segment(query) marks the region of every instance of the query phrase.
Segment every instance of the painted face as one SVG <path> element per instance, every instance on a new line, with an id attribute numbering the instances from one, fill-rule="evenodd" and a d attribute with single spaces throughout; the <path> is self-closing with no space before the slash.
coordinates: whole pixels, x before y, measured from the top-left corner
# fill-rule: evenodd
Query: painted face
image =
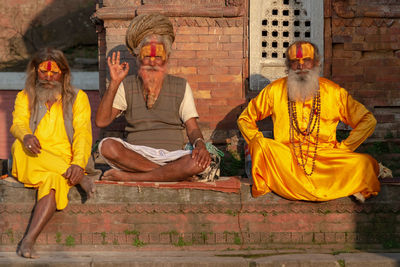
<path id="1" fill-rule="evenodd" d="M 54 61 L 47 60 L 39 64 L 38 69 L 38 73 L 39 79 L 52 80 L 59 80 L 61 76 L 62 73 L 56 62 Z"/>
<path id="2" fill-rule="evenodd" d="M 158 43 L 152 42 L 150 44 L 143 46 L 140 52 L 140 57 L 144 65 L 154 65 L 154 64 L 158 65 L 162 65 L 165 63 L 166 57 L 166 52 L 163 45 Z"/>
<path id="3" fill-rule="evenodd" d="M 291 67 L 292 69 L 296 69 L 303 66 L 303 64 L 305 68 L 310 69 L 314 66 L 314 48 L 311 44 L 307 43 L 298 43 L 295 45 L 293 45 L 289 48 L 288 53 L 289 58 Z"/>

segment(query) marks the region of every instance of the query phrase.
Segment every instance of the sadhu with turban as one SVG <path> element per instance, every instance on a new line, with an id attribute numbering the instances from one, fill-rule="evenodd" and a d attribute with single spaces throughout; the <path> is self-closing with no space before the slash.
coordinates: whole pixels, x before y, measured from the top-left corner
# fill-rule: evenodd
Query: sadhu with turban
<path id="1" fill-rule="evenodd" d="M 266 194 L 272 191 L 288 199 L 296 200 L 323 201 L 354 195 L 356 199 L 363 202 L 368 197 L 377 195 L 380 190 L 380 184 L 378 180 L 379 166 L 375 159 L 368 155 L 352 152 L 373 133 L 376 123 L 374 116 L 360 103 L 352 98 L 347 91 L 328 79 L 319 77 L 320 65 L 320 58 L 317 47 L 311 43 L 303 41 L 298 41 L 291 45 L 286 53 L 288 76 L 274 81 L 262 90 L 257 97 L 251 100 L 238 119 L 238 125 L 241 132 L 249 146 L 252 164 L 252 176 L 254 183 L 252 187 L 252 195 L 256 197 Z M 271 115 L 274 125 L 274 139 L 264 138 L 263 134 L 258 130 L 256 122 Z M 338 143 L 336 137 L 336 129 L 339 120 L 351 126 L 352 130 L 348 138 Z"/>
<path id="2" fill-rule="evenodd" d="M 197 122 L 199 116 L 195 106 L 191 88 L 185 79 L 167 74 L 167 66 L 172 44 L 175 38 L 173 27 L 168 18 L 160 14 L 146 14 L 135 17 L 131 22 L 126 33 L 126 45 L 131 53 L 136 57 L 138 65 L 138 75 L 128 75 L 129 64 L 125 62 L 120 63 L 120 52 L 114 53 L 107 59 L 111 79 L 108 87 L 103 96 L 96 115 L 96 125 L 100 127 L 106 127 L 118 116 L 124 112 L 127 123 L 126 130 L 128 134 L 126 140 L 111 137 L 103 139 L 99 146 L 99 152 L 112 169 L 105 172 L 102 179 L 120 181 L 179 181 L 188 179 L 195 175 L 200 174 L 202 178 L 213 179 L 218 165 L 213 162 Z M 193 149 L 184 150 L 183 128 Z"/>

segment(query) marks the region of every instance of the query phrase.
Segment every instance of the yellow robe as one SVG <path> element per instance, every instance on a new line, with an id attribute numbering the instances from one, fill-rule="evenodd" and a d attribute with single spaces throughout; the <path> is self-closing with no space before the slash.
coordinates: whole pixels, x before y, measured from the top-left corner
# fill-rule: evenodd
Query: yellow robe
<path id="1" fill-rule="evenodd" d="M 16 98 L 13 114 L 13 123 L 10 130 L 13 135 L 16 139 L 11 149 L 13 158 L 12 175 L 14 176 L 27 187 L 31 187 L 38 188 L 38 200 L 50 193 L 50 190 L 54 189 L 56 202 L 58 211 L 64 209 L 68 203 L 67 195 L 70 187 L 65 178 L 61 175 L 73 164 L 85 168 L 91 152 L 92 137 L 91 124 L 90 118 L 91 114 L 89 101 L 87 95 L 80 89 L 73 106 L 73 123 L 74 133 L 72 147 L 69 141 L 65 128 L 62 107 L 61 99 L 55 102 L 40 121 L 34 134 L 38 139 L 42 148 L 40 153 L 36 155 L 31 154 L 23 145 L 23 137 L 27 134 L 33 134 L 29 127 L 30 113 L 28 99 L 26 92 L 24 91 L 19 92 Z"/>
<path id="2" fill-rule="evenodd" d="M 252 174 L 254 183 L 252 187 L 252 194 L 256 197 L 272 191 L 288 199 L 315 201 L 324 201 L 347 196 L 360 192 L 366 197 L 377 195 L 380 190 L 380 184 L 377 178 L 379 169 L 377 161 L 368 155 L 353 152 L 365 139 L 373 133 L 376 123 L 374 116 L 361 104 L 352 98 L 347 91 L 331 81 L 320 77 L 321 114 L 319 138 L 315 169 L 312 176 L 306 176 L 302 167 L 298 165 L 296 157 L 291 146 L 289 131 L 290 127 L 288 109 L 286 84 L 287 78 L 282 78 L 272 83 L 262 90 L 257 97 L 251 100 L 238 119 L 238 125 L 241 132 L 249 146 L 252 162 Z M 312 99 L 305 102 L 296 102 L 297 117 L 300 129 L 305 130 L 307 126 L 312 103 Z M 265 138 L 256 125 L 256 121 L 261 120 L 271 115 L 274 125 L 274 140 Z M 348 138 L 339 143 L 336 139 L 336 128 L 340 120 L 353 128 Z M 306 167 L 307 172 L 311 171 L 314 148 L 316 129 L 311 136 L 310 152 Z M 296 145 L 303 137 L 294 131 Z M 307 147 L 303 143 L 303 155 L 306 155 Z"/>

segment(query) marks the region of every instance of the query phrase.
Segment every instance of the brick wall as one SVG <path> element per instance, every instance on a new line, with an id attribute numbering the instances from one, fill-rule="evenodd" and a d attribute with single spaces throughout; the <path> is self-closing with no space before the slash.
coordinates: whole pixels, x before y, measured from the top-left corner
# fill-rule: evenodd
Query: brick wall
<path id="1" fill-rule="evenodd" d="M 169 17 L 174 26 L 176 36 L 169 64 L 169 73 L 182 77 L 187 79 L 192 88 L 200 118 L 200 126 L 207 139 L 213 134 L 213 140 L 217 142 L 227 137 L 232 129 L 236 129 L 236 119 L 240 111 L 240 105 L 245 102 L 244 87 L 244 81 L 247 74 L 247 70 L 245 58 L 247 46 L 244 38 L 247 25 L 244 21 L 245 17 L 245 1 L 206 1 L 192 0 L 189 5 L 186 1 L 169 1 L 167 5 L 163 0 L 144 1 L 142 5 L 136 1 L 103 1 L 96 13 L 97 18 L 104 21 L 104 28 L 98 26 L 100 52 L 100 92 L 105 90 L 107 72 L 105 59 L 111 52 L 121 51 L 123 57 L 134 65 L 133 60 L 124 46 L 126 29 L 134 15 L 147 12 L 160 12 Z"/>
<path id="2" fill-rule="evenodd" d="M 396 137 L 400 137 L 400 51 L 400 5 L 399 1 L 383 0 L 362 1 L 358 0 L 327 0 L 325 4 L 325 44 L 326 48 L 325 55 L 326 60 L 325 71 L 327 76 L 347 89 L 355 98 L 363 103 L 373 112 L 379 122 L 374 136 L 382 138 L 390 134 Z"/>
<path id="3" fill-rule="evenodd" d="M 398 249 L 400 242 L 399 226 L 400 220 L 400 198 L 395 185 L 382 185 L 382 193 L 363 204 L 357 204 L 349 198 L 345 198 L 319 203 L 285 200 L 272 193 L 255 199 L 250 196 L 249 186 L 241 183 L 239 192 L 230 193 L 189 188 L 177 183 L 175 188 L 163 188 L 158 184 L 149 183 L 104 184 L 97 182 L 96 196 L 85 204 L 81 203 L 82 198 L 75 187 L 71 188 L 69 196 L 70 202 L 65 210 L 57 212 L 38 238 L 37 245 L 51 245 L 51 250 L 80 250 L 85 248 L 106 251 L 115 250 L 189 249 L 210 250 L 261 248 L 288 248 L 346 250 L 355 248 L 382 249 Z M 4 192 L 0 206 L 0 250 L 14 251 L 26 228 L 34 203 L 35 191 L 0 180 L 0 192 Z"/>

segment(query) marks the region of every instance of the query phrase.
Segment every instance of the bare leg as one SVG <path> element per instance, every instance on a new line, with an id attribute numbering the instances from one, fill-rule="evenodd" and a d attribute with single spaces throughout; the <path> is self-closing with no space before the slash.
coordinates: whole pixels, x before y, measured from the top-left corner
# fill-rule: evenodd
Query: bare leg
<path id="1" fill-rule="evenodd" d="M 120 142 L 110 139 L 103 141 L 101 148 L 101 154 L 108 160 L 116 166 L 122 170 L 130 172 L 144 172 L 152 170 L 156 168 L 161 167 L 159 165 L 150 161 L 144 157 L 139 154 L 124 147 Z"/>
<path id="2" fill-rule="evenodd" d="M 38 256 L 34 253 L 33 248 L 37 238 L 45 226 L 49 221 L 55 212 L 56 211 L 55 192 L 54 190 L 51 190 L 49 194 L 39 200 L 34 208 L 32 220 L 29 226 L 28 232 L 22 240 L 18 249 L 17 250 L 17 254 L 23 257 L 28 258 L 37 258 Z"/>
<path id="3" fill-rule="evenodd" d="M 199 173 L 205 169 L 198 165 L 197 165 L 194 159 L 191 158 L 191 155 L 186 155 L 181 158 L 177 160 L 146 172 L 135 172 L 121 171 L 113 169 L 108 171 L 104 173 L 103 180 L 123 181 L 156 181 L 163 182 L 180 181 L 185 180 L 198 173 Z"/>
<path id="4" fill-rule="evenodd" d="M 87 194 L 87 198 L 91 198 L 93 195 L 95 191 L 95 186 L 93 181 L 87 176 L 85 174 L 79 183 L 82 188 L 86 193 Z"/>

